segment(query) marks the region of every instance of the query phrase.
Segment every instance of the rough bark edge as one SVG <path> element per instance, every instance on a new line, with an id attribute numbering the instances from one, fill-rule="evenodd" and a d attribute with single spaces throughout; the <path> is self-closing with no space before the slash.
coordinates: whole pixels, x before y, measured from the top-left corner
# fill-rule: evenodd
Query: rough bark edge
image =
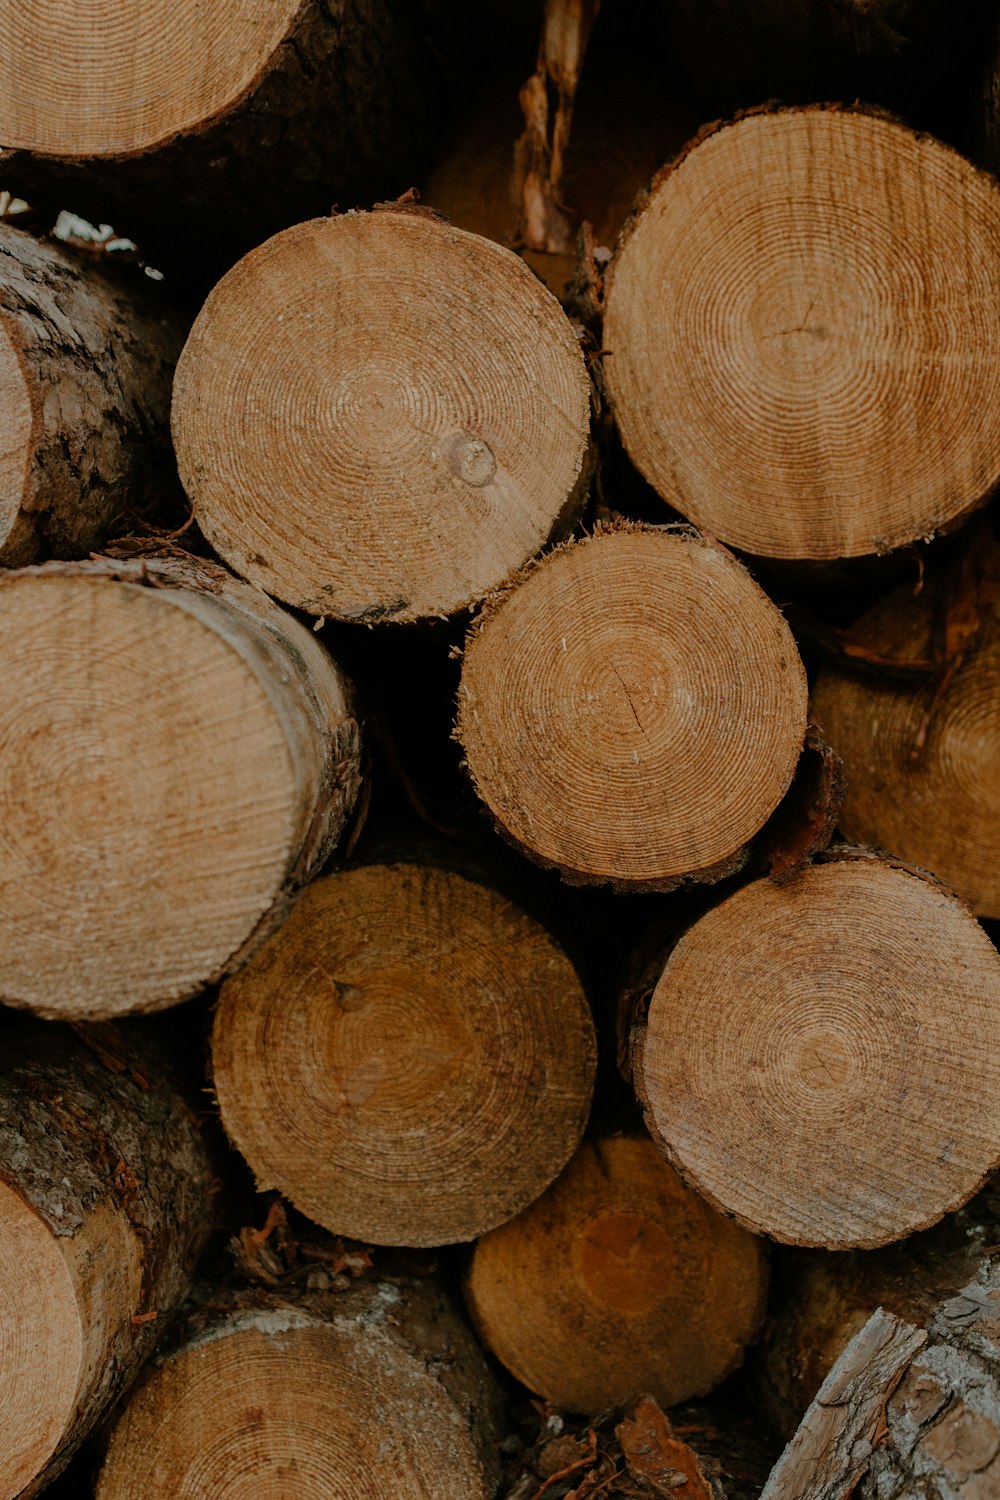
<path id="1" fill-rule="evenodd" d="M 763 1489 L 760 1500 L 847 1500 L 864 1473 L 875 1447 L 886 1436 L 885 1406 L 911 1360 L 927 1342 L 926 1332 L 878 1308 L 837 1360 Z"/>
<path id="2" fill-rule="evenodd" d="M 1000 193 L 1000 184 L 992 172 L 964 155 L 955 147 L 929 132 L 915 127 L 897 113 L 874 103 L 828 101 L 796 106 L 773 100 L 739 111 L 730 117 L 707 122 L 679 152 L 656 173 L 645 191 L 640 192 L 632 211 L 622 227 L 611 261 L 604 272 L 601 302 L 602 312 L 606 311 L 621 256 L 651 201 L 697 149 L 711 138 L 750 119 L 771 116 L 834 113 L 858 116 L 895 127 L 918 143 L 928 142 L 955 159 L 994 194 Z M 874 552 L 855 554 L 847 558 L 788 558 L 757 554 L 763 561 L 791 566 L 820 562 L 830 564 L 870 557 L 882 557 L 953 534 L 1000 492 L 999 472 L 996 481 L 983 493 L 970 499 L 962 509 L 949 519 L 942 521 L 926 534 L 899 539 L 881 538 Z M 607 404 L 617 427 L 617 414 L 612 381 L 605 381 Z M 752 560 L 755 554 L 741 550 L 741 554 Z M 613 350 L 604 350 L 604 356 L 613 358 Z M 685 499 L 677 486 L 677 500 Z M 661 496 L 665 503 L 675 508 L 672 502 Z"/>
<path id="3" fill-rule="evenodd" d="M 607 889 L 611 894 L 666 894 L 693 886 L 714 885 L 740 872 L 748 860 L 760 830 L 725 859 L 696 871 L 657 879 L 627 880 L 569 870 L 523 843 L 500 821 L 483 795 L 466 756 L 462 737 L 463 695 L 460 682 L 452 738 L 463 750 L 461 766 L 491 827 L 506 844 L 537 867 L 557 873 L 567 887 Z M 485 597 L 477 615 L 472 619 L 464 645 L 453 654 L 463 660 L 468 649 L 522 584 L 559 553 L 617 534 L 669 534 L 724 556 L 741 572 L 755 591 L 784 621 L 784 615 L 755 580 L 747 567 L 735 554 L 708 533 L 686 522 L 655 525 L 619 517 L 612 520 L 599 520 L 585 536 L 567 538 L 534 557 Z M 797 760 L 773 812 L 778 809 L 791 787 L 798 765 Z M 792 638 L 804 679 L 805 672 L 798 649 Z M 805 725 L 799 758 L 805 743 Z"/>
<path id="4" fill-rule="evenodd" d="M 348 716 L 333 726 L 316 691 L 308 663 L 296 647 L 294 634 L 308 631 L 288 610 L 217 564 L 152 542 L 137 556 L 92 555 L 89 559 L 73 562 L 54 561 L 0 574 L 0 589 L 14 586 L 19 577 L 90 577 L 113 583 L 209 595 L 229 601 L 238 622 L 261 634 L 272 659 L 261 662 L 265 669 L 289 665 L 307 713 L 311 718 L 324 754 L 312 818 L 291 851 L 280 885 L 271 904 L 236 950 L 192 991 L 131 1009 L 127 1014 L 151 1014 L 207 991 L 238 970 L 283 924 L 306 885 L 328 859 L 344 833 L 361 790 L 361 740 L 353 686 L 344 671 L 317 641 L 316 649 L 329 659 L 333 674 L 339 679 Z M 3 1004 L 50 1019 L 64 1020 L 66 1015 L 5 995 Z M 108 1017 L 79 1015 L 74 1020 L 104 1019 Z M 287 633 L 280 623 L 281 617 L 295 629 Z"/>
<path id="5" fill-rule="evenodd" d="M 985 1172 L 956 1198 L 926 1218 L 908 1226 L 902 1234 L 859 1240 L 815 1242 L 790 1238 L 765 1229 L 721 1202 L 681 1158 L 657 1127 L 646 1089 L 642 1064 L 650 993 L 643 1009 L 641 992 L 638 1006 L 628 1033 L 627 1053 L 621 1067 L 624 1076 L 631 1082 L 641 1109 L 645 1125 L 654 1143 L 684 1182 L 723 1216 L 732 1219 L 757 1237 L 794 1248 L 827 1251 L 878 1250 L 933 1227 L 948 1215 L 964 1207 L 1000 1169 L 1000 1151 Z M 929 873 L 871 848 L 837 845 L 814 855 L 814 863 L 867 861 L 896 869 L 924 883 L 959 906 L 976 926 L 981 926 L 967 903 Z M 673 947 L 685 936 L 685 932 L 678 932 Z"/>
<path id="6" fill-rule="evenodd" d="M 169 436 L 170 383 L 184 339 L 186 319 L 150 286 L 148 297 L 97 267 L 74 258 L 58 245 L 4 222 L 0 228 L 0 320 L 21 369 L 31 409 L 31 427 L 19 505 L 9 532 L 0 539 L 0 564 L 11 567 L 32 564 L 47 552 L 62 557 L 82 556 L 105 535 L 121 512 L 129 510 L 132 491 L 161 499 L 177 485 Z M 61 400 L 66 395 L 77 401 L 76 419 L 63 419 Z M 110 340 L 101 347 L 99 337 L 104 321 L 112 324 Z"/>
<path id="7" fill-rule="evenodd" d="M 21 1098 L 9 1122 L 0 1118 L 1 1179 L 35 1211 L 55 1238 L 73 1239 L 85 1226 L 90 1214 L 104 1203 L 125 1216 L 142 1251 L 140 1303 L 147 1312 L 104 1334 L 108 1359 L 89 1387 L 83 1387 L 49 1461 L 20 1493 L 27 1499 L 43 1490 L 64 1468 L 109 1408 L 133 1382 L 188 1289 L 191 1274 L 209 1236 L 209 1198 L 216 1188 L 196 1117 L 164 1073 L 147 1081 L 148 1059 L 111 1028 L 107 1034 L 122 1051 L 125 1066 L 112 1066 L 93 1047 L 64 1028 L 21 1021 L 6 1039 L 0 1070 L 2 1099 Z M 102 1105 L 99 1117 L 82 1108 L 72 1089 L 98 1095 Z M 159 1294 L 168 1304 L 148 1308 L 149 1300 Z M 199 1201 L 205 1212 L 202 1221 L 197 1216 Z"/>

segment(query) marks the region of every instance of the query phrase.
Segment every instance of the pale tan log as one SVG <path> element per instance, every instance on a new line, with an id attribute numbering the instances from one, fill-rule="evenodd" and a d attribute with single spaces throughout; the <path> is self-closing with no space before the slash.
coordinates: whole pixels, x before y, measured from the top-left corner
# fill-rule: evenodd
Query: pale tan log
<path id="1" fill-rule="evenodd" d="M 127 1404 L 114 1428 L 96 1490 L 97 1500 L 200 1500 L 223 1494 L 265 1500 L 288 1500 L 291 1495 L 330 1500 L 492 1500 L 498 1475 L 498 1402 L 493 1380 L 472 1337 L 435 1285 L 363 1282 L 346 1292 L 288 1300 L 281 1295 L 245 1294 L 228 1313 L 224 1294 L 195 1323 L 184 1342 L 159 1357 Z"/>
<path id="2" fill-rule="evenodd" d="M 0 577 L 0 918 L 6 938 L 0 950 L 0 996 L 47 1017 L 78 1019 L 157 1009 L 185 998 L 232 969 L 282 921 L 297 890 L 329 853 L 342 832 L 359 788 L 360 747 L 347 681 L 310 632 L 263 596 L 213 565 L 176 560 L 102 560 L 13 571 Z"/>
<path id="3" fill-rule="evenodd" d="M 46 556 L 79 557 L 96 547 L 129 508 L 144 511 L 162 490 L 171 465 L 168 426 L 171 378 L 183 340 L 183 322 L 169 310 L 151 283 L 149 299 L 83 265 L 58 247 L 0 223 L 0 566 L 18 566 Z"/>
<path id="4" fill-rule="evenodd" d="M 202 528 L 225 560 L 265 591 L 316 615 L 369 623 L 451 614 L 476 602 L 553 539 L 565 535 L 582 507 L 588 475 L 589 382 L 573 328 L 553 297 L 512 253 L 423 213 L 388 209 L 300 223 L 244 258 L 215 288 L 198 317 L 177 369 L 172 422 L 180 472 Z"/>
<path id="5" fill-rule="evenodd" d="M 767 1274 L 763 1243 L 718 1214 L 679 1180 L 648 1139 L 615 1138 L 586 1141 L 556 1184 L 525 1213 L 479 1240 L 467 1277 L 466 1294 L 475 1325 L 485 1343 L 517 1378 L 553 1404 L 595 1416 L 646 1391 L 666 1407 L 710 1390 L 741 1363 L 746 1345 L 755 1338 L 763 1312 Z"/>
<path id="6" fill-rule="evenodd" d="M 880 1246 L 933 1223 L 968 1200 L 1000 1163 L 1000 955 L 964 905 L 921 872 L 857 851 L 845 851 L 780 886 L 764 879 L 748 884 L 694 924 L 670 953 L 644 1019 L 638 1019 L 632 1046 L 633 1075 L 651 1133 L 678 1170 L 711 1201 L 753 1230 L 786 1242 L 837 1249 Z"/>
<path id="7" fill-rule="evenodd" d="M 420 7 L 377 0 L 174 0 L 106 0 L 83 7 L 69 2 L 29 6 L 8 0 L 0 8 L 0 138 L 4 145 L 4 183 L 31 199 L 112 223 L 118 232 L 138 241 L 148 261 L 202 282 L 279 228 L 332 206 L 406 191 L 426 146 L 430 96 L 442 84 Z"/>
<path id="8" fill-rule="evenodd" d="M 108 1407 L 132 1381 L 188 1287 L 196 1259 L 211 1228 L 212 1179 L 193 1114 L 142 1057 L 116 1071 L 80 1041 L 62 1030 L 36 1023 L 11 1026 L 4 1032 L 0 1071 L 0 1497 L 33 1496 L 59 1472 Z"/>
<path id="9" fill-rule="evenodd" d="M 459 694 L 457 730 L 472 780 L 502 834 L 531 857 L 579 883 L 608 883 L 624 889 L 670 889 L 687 877 L 711 881 L 740 867 L 750 840 L 774 810 L 791 781 L 806 729 L 806 678 L 790 631 L 781 614 L 732 555 L 691 531 L 619 526 L 553 552 L 485 607 L 468 638 Z"/>
<path id="10" fill-rule="evenodd" d="M 604 365 L 616 419 L 632 459 L 667 502 L 731 546 L 772 558 L 833 559 L 883 552 L 931 537 L 984 502 L 1000 478 L 1000 306 L 993 292 L 1000 272 L 1000 186 L 950 148 L 880 115 L 839 107 L 760 111 L 710 129 L 658 177 L 619 245 L 607 285 Z"/>
<path id="11" fill-rule="evenodd" d="M 222 991 L 213 1031 L 212 1070 L 224 1126 L 263 1188 L 277 1188 L 298 1208 L 335 1233 L 383 1244 L 422 1246 L 469 1240 L 518 1213 L 546 1188 L 577 1148 L 587 1118 L 596 1064 L 593 1024 L 579 980 L 567 956 L 541 925 L 490 887 L 441 866 L 402 861 L 343 869 L 311 885 L 281 931 Z"/>

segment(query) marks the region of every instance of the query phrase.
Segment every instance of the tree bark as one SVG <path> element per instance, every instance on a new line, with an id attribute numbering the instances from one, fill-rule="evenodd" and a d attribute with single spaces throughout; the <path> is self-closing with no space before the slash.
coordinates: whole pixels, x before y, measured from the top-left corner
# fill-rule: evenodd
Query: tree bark
<path id="1" fill-rule="evenodd" d="M 301 223 L 243 259 L 213 291 L 197 319 L 177 369 L 172 422 L 180 473 L 203 530 L 225 560 L 264 590 L 311 613 L 357 623 L 404 622 L 456 613 L 471 606 L 554 539 L 563 538 L 580 514 L 589 478 L 590 387 L 577 337 L 556 301 L 511 252 L 439 222 L 434 215 L 390 205 L 380 211 Z"/>
<path id="2" fill-rule="evenodd" d="M 128 513 L 144 510 L 164 489 L 173 465 L 168 429 L 171 379 L 184 336 L 183 325 L 149 283 L 149 297 L 143 300 L 112 279 L 89 269 L 53 244 L 0 223 L 0 566 L 18 566 L 46 556 L 82 557 L 104 540 L 113 523 Z"/>
<path id="3" fill-rule="evenodd" d="M 690 1184 L 750 1229 L 787 1243 L 838 1249 L 877 1247 L 933 1224 L 969 1199 L 996 1168 L 1000 1134 L 1000 957 L 966 907 L 924 873 L 862 851 L 837 849 L 782 886 L 767 878 L 747 884 L 695 923 L 672 949 L 645 1013 L 637 1015 L 630 1053 L 636 1090 L 655 1141 Z"/>
<path id="4" fill-rule="evenodd" d="M 498 1477 L 499 1406 L 496 1386 L 479 1349 L 439 1288 L 427 1280 L 359 1281 L 348 1291 L 293 1296 L 252 1291 L 231 1299 L 214 1293 L 186 1328 L 184 1340 L 161 1353 L 116 1420 L 97 1486 L 97 1500 L 199 1500 L 216 1493 L 238 1472 L 260 1500 L 283 1500 L 290 1494 L 374 1497 L 392 1494 L 402 1500 L 491 1500 Z"/>
<path id="5" fill-rule="evenodd" d="M 310 886 L 285 926 L 242 972 L 223 986 L 211 1046 L 213 1078 L 226 1131 L 250 1164 L 261 1188 L 278 1188 L 301 1211 L 334 1232 L 382 1244 L 428 1246 L 469 1240 L 520 1212 L 546 1188 L 576 1150 L 586 1122 L 594 1080 L 596 1044 L 587 1001 L 568 957 L 540 925 L 490 887 L 447 869 L 411 860 L 343 868 Z"/>
<path id="6" fill-rule="evenodd" d="M 0 1494 L 32 1496 L 59 1472 L 108 1407 L 130 1383 L 187 1291 L 194 1264 L 210 1229 L 211 1175 L 194 1117 L 169 1086 L 129 1046 L 117 1051 L 114 1059 L 58 1028 L 17 1023 L 5 1030 L 0 1065 L 0 1367 Z"/>
<path id="7" fill-rule="evenodd" d="M 606 378 L 614 415 L 632 460 L 666 502 L 728 545 L 769 559 L 831 560 L 883 553 L 929 538 L 964 519 L 990 496 L 1000 477 L 1000 310 L 991 292 L 1000 262 L 1000 186 L 951 149 L 879 113 L 839 105 L 804 109 L 762 109 L 707 130 L 659 176 L 622 237 L 606 282 L 604 333 Z"/>
<path id="8" fill-rule="evenodd" d="M 435 94 L 441 92 L 440 67 L 422 6 L 405 0 L 285 0 L 267 7 L 139 5 L 123 3 L 114 30 L 82 19 L 54 39 L 13 5 L 11 53 L 19 59 L 6 81 L 0 127 L 5 142 L 4 185 L 36 204 L 71 210 L 138 242 L 146 262 L 204 289 L 244 252 L 298 219 L 405 192 L 415 180 L 427 144 Z M 58 72 L 50 65 L 55 46 L 62 48 Z"/>
<path id="9" fill-rule="evenodd" d="M 344 829 L 359 788 L 360 748 L 348 683 L 311 633 L 265 598 L 213 565 L 181 558 L 134 558 L 51 564 L 9 573 L 0 580 L 2 719 L 0 850 L 0 912 L 8 939 L 0 956 L 0 991 L 6 1001 L 47 1016 L 80 1019 L 161 1008 L 189 996 L 236 967 L 282 922 L 301 886 L 327 857 Z"/>
<path id="10" fill-rule="evenodd" d="M 764 1244 L 719 1215 L 681 1183 L 647 1138 L 586 1141 L 558 1181 L 524 1213 L 479 1240 L 467 1276 L 466 1295 L 475 1326 L 486 1345 L 518 1379 L 554 1405 L 594 1417 L 645 1392 L 665 1407 L 709 1391 L 742 1362 L 744 1350 L 758 1333 L 766 1292 Z"/>
<path id="11" fill-rule="evenodd" d="M 782 617 L 732 555 L 692 531 L 621 525 L 552 553 L 487 603 L 470 634 L 464 655 L 457 728 L 474 785 L 503 836 L 541 865 L 558 869 L 569 881 L 633 890 L 670 890 L 686 880 L 714 881 L 742 866 L 747 844 L 781 800 L 792 778 L 806 728 L 805 676 L 792 637 Z M 651 798 L 650 781 L 667 792 Z"/>

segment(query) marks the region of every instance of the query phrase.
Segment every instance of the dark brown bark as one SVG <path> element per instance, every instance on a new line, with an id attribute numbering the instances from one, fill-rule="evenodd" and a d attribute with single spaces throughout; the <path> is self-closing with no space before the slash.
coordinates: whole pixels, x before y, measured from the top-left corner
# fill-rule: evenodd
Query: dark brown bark
<path id="1" fill-rule="evenodd" d="M 168 428 L 171 380 L 186 329 L 152 282 L 146 299 L 56 247 L 6 225 L 0 225 L 0 337 L 9 347 L 9 372 L 4 381 L 5 422 L 16 423 L 10 434 L 17 450 L 4 453 L 6 495 L 0 503 L 0 565 L 18 566 L 46 556 L 79 557 L 99 545 L 115 521 L 131 511 L 142 511 L 169 486 L 174 466 Z"/>
<path id="2" fill-rule="evenodd" d="M 15 150 L 4 152 L 3 183 L 36 206 L 70 210 L 94 222 L 109 221 L 118 233 L 136 241 L 146 262 L 198 287 L 206 287 L 248 250 L 295 221 L 404 193 L 415 178 L 428 140 L 435 94 L 441 94 L 442 51 L 428 39 L 432 26 L 420 0 L 304 0 L 285 38 L 238 101 L 218 117 L 176 135 L 153 148 L 112 157 L 66 158 Z"/>
<path id="3" fill-rule="evenodd" d="M 0 1181 L 40 1219 L 65 1258 L 76 1293 L 83 1347 L 75 1406 L 47 1463 L 23 1494 L 35 1495 L 65 1464 L 110 1404 L 128 1387 L 188 1289 L 194 1265 L 209 1232 L 212 1185 L 208 1159 L 192 1112 L 146 1057 L 123 1044 L 117 1061 L 59 1027 L 17 1023 L 4 1032 L 0 1069 Z M 19 1465 L 9 1443 L 0 1460 L 0 1493 L 19 1493 L 4 1487 Z M 4 1311 L 18 1317 L 16 1287 L 10 1287 Z M 37 1357 L 53 1357 L 43 1345 Z"/>

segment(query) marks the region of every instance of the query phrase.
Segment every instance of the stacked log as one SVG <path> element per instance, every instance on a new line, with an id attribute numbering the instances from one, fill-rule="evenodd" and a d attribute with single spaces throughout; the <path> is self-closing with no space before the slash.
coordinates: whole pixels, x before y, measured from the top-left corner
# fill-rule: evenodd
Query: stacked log
<path id="1" fill-rule="evenodd" d="M 96 1051 L 71 1036 L 38 1024 L 5 1031 L 0 1070 L 0 1409 L 0 1493 L 8 1497 L 37 1494 L 64 1465 L 109 1407 L 131 1383 L 185 1294 L 210 1226 L 211 1175 L 206 1151 L 189 1108 L 142 1054 Z"/>
<path id="2" fill-rule="evenodd" d="M 1000 1483 L 996 1174 L 1000 1164 L 1000 992 L 995 641 L 1000 560 L 989 503 L 1000 484 L 1000 189 L 954 145 L 972 137 L 953 110 L 939 140 L 884 107 L 919 94 L 929 48 L 965 54 L 970 14 L 884 3 L 663 5 L 669 59 L 644 7 L 569 0 L 464 8 L 446 0 L 245 0 L 238 5 L 29 15 L 0 0 L 2 218 L 12 193 L 107 220 L 93 256 L 0 226 L 0 1495 L 139 1496 L 319 1495 L 491 1500 L 986 1499 Z M 684 62 L 705 20 L 727 20 L 741 115 L 714 125 L 685 101 L 709 97 L 732 58 Z M 467 112 L 429 178 L 426 130 L 465 47 Z M 818 79 L 872 79 L 875 100 L 822 103 Z M 137 264 L 110 267 L 115 229 L 138 239 Z M 454 226 L 407 190 L 426 183 Z M 781 75 L 790 106 L 761 103 Z"/>

